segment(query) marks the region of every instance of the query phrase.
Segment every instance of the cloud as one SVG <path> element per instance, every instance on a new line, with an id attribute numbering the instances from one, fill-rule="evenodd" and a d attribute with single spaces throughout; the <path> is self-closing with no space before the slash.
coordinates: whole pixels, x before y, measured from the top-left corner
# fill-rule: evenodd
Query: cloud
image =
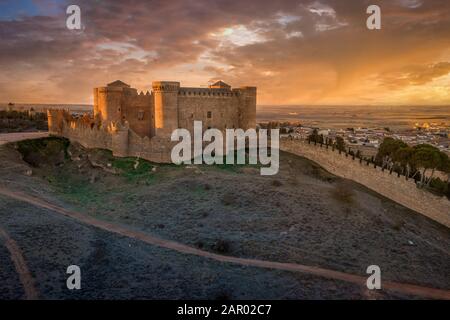
<path id="1" fill-rule="evenodd" d="M 450 62 L 439 62 L 434 64 L 424 65 L 418 65 L 408 66 L 381 76 L 380 75 L 380 80 L 388 87 L 397 89 L 402 87 L 411 86 L 419 86 L 427 84 L 438 78 L 445 76 L 450 74 Z"/>
<path id="2" fill-rule="evenodd" d="M 441 62 L 426 66 L 421 66 L 417 68 L 413 71 L 407 74 L 407 78 L 411 84 L 416 85 L 422 85 L 428 83 L 433 80 L 442 76 L 444 76 L 450 73 L 450 62 Z"/>
<path id="3" fill-rule="evenodd" d="M 91 101 L 92 87 L 99 86 L 119 78 L 142 90 L 148 90 L 152 80 L 164 79 L 181 81 L 183 85 L 196 86 L 206 84 L 208 80 L 221 78 L 233 85 L 256 85 L 259 89 L 259 103 L 353 103 L 389 101 L 393 103 L 409 103 L 408 95 L 397 95 L 395 90 L 413 87 L 425 88 L 435 79 L 447 73 L 450 59 L 450 8 L 445 0 L 379 0 L 382 11 L 382 31 L 371 32 L 365 26 L 367 1 L 355 0 L 323 0 L 319 1 L 295 0 L 266 1 L 262 0 L 238 0 L 104 1 L 79 1 L 84 29 L 79 33 L 65 29 L 65 7 L 69 2 L 35 1 L 34 9 L 10 8 L 7 19 L 0 20 L 0 101 L 47 102 L 75 103 Z M 436 93 L 429 103 L 445 103 L 448 96 Z"/>
<path id="4" fill-rule="evenodd" d="M 423 0 L 397 0 L 400 4 L 401 5 L 405 7 L 413 9 L 418 8 L 423 5 Z"/>

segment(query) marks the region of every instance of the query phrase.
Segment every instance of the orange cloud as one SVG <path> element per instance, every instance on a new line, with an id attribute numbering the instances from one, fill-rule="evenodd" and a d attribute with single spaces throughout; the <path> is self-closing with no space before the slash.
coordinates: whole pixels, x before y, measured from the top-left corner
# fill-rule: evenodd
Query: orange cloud
<path id="1" fill-rule="evenodd" d="M 48 15 L 22 16 L 14 20 L 0 20 L 0 70 L 0 101 L 55 103 L 90 103 L 92 88 L 119 78 L 142 90 L 149 90 L 151 81 L 160 79 L 179 80 L 185 85 L 205 85 L 208 80 L 221 78 L 235 86 L 244 85 L 258 85 L 259 104 L 417 104 L 449 104 L 448 89 L 450 85 L 450 7 L 447 0 L 389 0 L 377 1 L 382 10 L 382 30 L 370 31 L 365 27 L 367 3 L 359 0 L 270 1 L 258 0 L 235 1 L 231 0 L 161 1 L 78 1 L 82 11 L 83 32 L 72 32 L 65 28 L 65 4 L 49 9 Z"/>

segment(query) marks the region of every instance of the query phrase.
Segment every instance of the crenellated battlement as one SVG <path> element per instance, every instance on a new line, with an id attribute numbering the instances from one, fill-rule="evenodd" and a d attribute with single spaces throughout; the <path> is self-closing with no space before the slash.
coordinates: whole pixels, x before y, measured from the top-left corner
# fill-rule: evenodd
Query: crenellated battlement
<path id="1" fill-rule="evenodd" d="M 171 81 L 157 81 L 152 83 L 152 91 L 140 92 L 121 81 L 117 80 L 103 87 L 93 88 L 94 100 L 93 115 L 87 114 L 81 117 L 72 116 L 67 110 L 48 110 L 49 130 L 51 134 L 63 136 L 78 142 L 86 147 L 111 149 L 116 156 L 138 156 L 155 162 L 170 162 L 170 151 L 173 144 L 170 140 L 172 132 L 178 128 L 185 128 L 192 131 L 194 120 L 203 121 L 205 126 L 222 130 L 229 128 L 241 128 L 245 130 L 256 126 L 256 87 L 233 88 L 220 80 L 206 88 L 181 87 L 179 82 Z"/>
<path id="2" fill-rule="evenodd" d="M 152 88 L 154 92 L 176 92 L 179 90 L 180 84 L 179 82 L 165 81 L 158 81 L 152 83 Z"/>
<path id="3" fill-rule="evenodd" d="M 212 98 L 218 98 L 237 97 L 240 95 L 240 91 L 234 90 L 215 89 L 205 88 L 180 88 L 179 92 L 178 90 L 178 95 L 182 96 L 186 96 Z"/>

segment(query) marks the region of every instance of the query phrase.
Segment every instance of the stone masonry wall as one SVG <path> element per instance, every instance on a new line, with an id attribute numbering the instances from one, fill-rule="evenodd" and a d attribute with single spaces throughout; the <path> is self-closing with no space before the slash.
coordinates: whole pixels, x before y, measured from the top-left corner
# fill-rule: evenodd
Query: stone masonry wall
<path id="1" fill-rule="evenodd" d="M 123 157 L 139 157 L 153 162 L 164 163 L 171 163 L 171 153 L 172 147 L 178 142 L 171 142 L 170 138 L 148 137 L 141 137 L 127 126 L 124 126 L 111 123 L 107 126 L 102 126 L 95 122 L 94 119 L 89 117 L 77 118 L 72 117 L 67 111 L 61 110 L 48 110 L 49 124 L 49 133 L 52 135 L 62 136 L 87 148 L 95 148 L 112 150 L 114 156 Z"/>
<path id="2" fill-rule="evenodd" d="M 338 176 L 355 181 L 396 202 L 404 206 L 422 214 L 450 228 L 450 201 L 445 197 L 440 197 L 421 189 L 417 188 L 413 179 L 406 180 L 403 176 L 398 177 L 396 173 L 390 174 L 388 170 L 382 171 L 380 167 L 367 166 L 365 162 L 360 163 L 358 159 L 352 160 L 351 156 L 346 157 L 345 153 L 339 154 L 338 150 L 332 151 L 331 146 L 327 149 L 323 146 L 309 144 L 303 140 L 280 139 L 280 149 L 309 159 L 317 163 L 328 171 Z"/>
<path id="3" fill-rule="evenodd" d="M 238 97 L 216 96 L 211 97 L 195 96 L 193 97 L 179 96 L 178 101 L 179 105 L 178 112 L 178 119 L 179 127 L 193 132 L 193 125 L 195 120 L 202 121 L 204 130 L 208 129 L 208 127 L 223 130 L 227 128 L 239 128 L 238 107 L 239 101 Z"/>

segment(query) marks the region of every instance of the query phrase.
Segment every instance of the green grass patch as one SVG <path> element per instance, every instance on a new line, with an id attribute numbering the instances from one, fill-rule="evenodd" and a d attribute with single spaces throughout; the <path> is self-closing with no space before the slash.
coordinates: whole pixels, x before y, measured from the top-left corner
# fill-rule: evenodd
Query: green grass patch
<path id="1" fill-rule="evenodd" d="M 112 166 L 120 171 L 122 176 L 131 182 L 139 180 L 144 180 L 147 184 L 155 181 L 156 175 L 152 171 L 154 165 L 150 162 L 143 159 L 139 159 L 134 157 L 129 157 L 125 158 L 115 158 L 112 162 Z"/>
<path id="2" fill-rule="evenodd" d="M 101 193 L 99 193 L 95 185 L 90 183 L 85 179 L 78 179 L 69 174 L 60 173 L 55 175 L 47 176 L 47 179 L 52 186 L 66 199 L 74 203 L 83 207 L 93 205 L 97 205 L 102 203 L 101 198 L 103 197 Z"/>

